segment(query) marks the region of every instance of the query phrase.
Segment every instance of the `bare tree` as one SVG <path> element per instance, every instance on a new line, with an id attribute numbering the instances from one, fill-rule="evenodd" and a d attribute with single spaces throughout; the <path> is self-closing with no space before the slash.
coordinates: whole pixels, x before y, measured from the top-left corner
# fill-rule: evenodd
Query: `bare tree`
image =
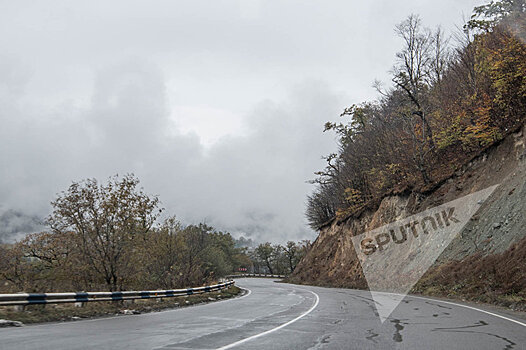
<path id="1" fill-rule="evenodd" d="M 155 196 L 149 196 L 137 188 L 139 181 L 134 175 L 126 175 L 121 179 L 117 176 L 110 179 L 107 184 L 101 185 L 94 179 L 90 179 L 80 182 L 75 182 L 52 203 L 54 209 L 47 221 L 51 228 L 58 233 L 73 231 L 80 239 L 80 250 L 89 265 L 103 280 L 111 291 L 121 289 L 130 261 L 130 254 L 133 242 L 139 235 L 147 233 L 152 227 L 162 209 L 158 208 L 159 199 Z"/>
<path id="2" fill-rule="evenodd" d="M 451 55 L 449 47 L 449 43 L 450 39 L 446 37 L 441 27 L 437 27 L 436 31 L 433 34 L 433 46 L 431 66 L 431 84 L 439 87 L 451 59 Z"/>
<path id="3" fill-rule="evenodd" d="M 283 251 L 288 263 L 290 271 L 288 272 L 292 273 L 295 270 L 297 265 L 300 261 L 305 255 L 310 246 L 310 241 L 305 240 L 298 243 L 292 241 L 288 241 L 286 245 L 283 247 L 282 251 Z"/>
<path id="4" fill-rule="evenodd" d="M 275 273 L 274 272 L 273 266 L 274 256 L 274 249 L 271 244 L 271 243 L 266 242 L 268 243 L 261 244 L 255 249 L 255 253 L 258 258 L 262 261 L 270 273 L 271 274 Z"/>
<path id="5" fill-rule="evenodd" d="M 397 63 L 393 69 L 393 81 L 396 87 L 405 93 L 409 101 L 410 109 L 401 109 L 402 115 L 408 124 L 406 130 L 411 136 L 415 151 L 413 159 L 416 163 L 423 180 L 426 184 L 431 182 L 427 169 L 428 162 L 427 157 L 430 152 L 434 152 L 435 148 L 432 129 L 428 120 L 429 105 L 428 101 L 429 89 L 433 83 L 442 79 L 447 57 L 445 48 L 446 42 L 440 27 L 434 34 L 427 28 L 422 27 L 420 18 L 415 15 L 411 15 L 396 27 L 396 32 L 404 41 L 404 47 L 397 55 Z M 416 134 L 417 126 L 413 120 L 414 116 L 418 117 L 421 124 L 421 135 Z"/>

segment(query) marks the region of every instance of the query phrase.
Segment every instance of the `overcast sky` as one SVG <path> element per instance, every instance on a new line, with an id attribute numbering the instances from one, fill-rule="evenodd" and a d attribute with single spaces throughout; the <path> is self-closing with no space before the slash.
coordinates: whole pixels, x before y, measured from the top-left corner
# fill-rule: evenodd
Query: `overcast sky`
<path id="1" fill-rule="evenodd" d="M 425 24 L 431 27 L 441 24 L 446 31 L 454 30 L 480 1 L 462 0 L 425 1 L 281 0 L 190 0 L 18 1 L 0 0 L 0 211 L 14 210 L 32 216 L 44 217 L 51 209 L 49 202 L 73 181 L 91 177 L 104 181 L 113 174 L 135 172 L 147 192 L 159 195 L 167 213 L 175 214 L 185 223 L 205 222 L 238 235 L 242 233 L 257 240 L 283 241 L 315 238 L 315 233 L 308 229 L 304 217 L 306 196 L 313 188 L 307 182 L 324 164 L 320 157 L 336 150 L 334 135 L 321 133 L 326 120 L 336 120 L 343 107 L 376 97 L 371 85 L 374 78 L 389 82 L 388 72 L 401 43 L 394 34 L 393 27 L 411 13 L 420 14 Z"/>

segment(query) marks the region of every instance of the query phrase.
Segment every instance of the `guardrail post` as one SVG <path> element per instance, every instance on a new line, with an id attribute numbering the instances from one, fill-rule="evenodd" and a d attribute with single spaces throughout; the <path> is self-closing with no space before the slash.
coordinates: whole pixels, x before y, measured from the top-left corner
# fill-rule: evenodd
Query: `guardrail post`
<path id="1" fill-rule="evenodd" d="M 74 305 L 76 307 L 81 308 L 85 306 L 85 303 L 83 302 L 75 302 Z"/>

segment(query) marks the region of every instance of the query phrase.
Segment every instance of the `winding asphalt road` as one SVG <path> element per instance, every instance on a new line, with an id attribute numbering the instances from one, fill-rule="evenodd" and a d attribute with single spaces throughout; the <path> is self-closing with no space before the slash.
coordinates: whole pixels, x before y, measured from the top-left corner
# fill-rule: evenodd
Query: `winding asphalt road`
<path id="1" fill-rule="evenodd" d="M 179 349 L 354 349 L 526 349 L 526 321 L 515 317 L 465 307 L 447 302 L 408 296 L 404 300 L 384 323 L 380 322 L 369 292 L 345 289 L 324 288 L 277 283 L 269 279 L 238 279 L 237 284 L 251 291 L 243 297 L 185 308 L 147 314 L 115 317 L 69 322 L 32 325 L 19 328 L 0 328 L 0 349 L 154 349 L 158 350 Z"/>

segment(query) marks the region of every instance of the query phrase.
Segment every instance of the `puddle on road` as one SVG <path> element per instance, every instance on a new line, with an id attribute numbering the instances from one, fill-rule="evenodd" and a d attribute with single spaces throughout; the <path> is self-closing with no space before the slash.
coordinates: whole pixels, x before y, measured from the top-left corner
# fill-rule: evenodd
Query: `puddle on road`
<path id="1" fill-rule="evenodd" d="M 404 328 L 404 327 L 399 319 L 392 319 L 391 322 L 394 323 L 395 331 L 393 335 L 393 340 L 396 342 L 402 342 L 403 340 L 401 333 L 401 332 Z"/>
<path id="2" fill-rule="evenodd" d="M 472 325 L 458 326 L 460 327 L 435 328 L 430 331 L 435 331 L 451 333 L 461 333 L 478 334 L 485 335 L 499 339 L 507 343 L 502 349 L 505 350 L 511 350 L 515 348 L 516 343 L 509 339 L 505 337 L 493 333 L 470 330 L 466 329 L 482 327 L 489 325 L 486 321 L 480 320 Z"/>
<path id="3" fill-rule="evenodd" d="M 374 338 L 379 336 L 379 334 L 374 332 L 373 333 L 373 329 L 368 329 L 367 332 L 368 332 L 368 336 L 366 336 L 366 339 L 370 341 L 371 341 L 376 344 L 378 342 Z"/>
<path id="4" fill-rule="evenodd" d="M 425 302 L 425 303 L 430 305 L 440 307 L 438 308 L 443 308 L 447 309 L 452 310 L 452 308 L 447 306 L 439 305 L 441 304 L 432 303 L 428 301 Z"/>
<path id="5" fill-rule="evenodd" d="M 461 326 L 457 327 L 447 327 L 435 328 L 431 330 L 433 331 L 452 330 L 456 330 L 468 328 L 472 328 L 484 326 L 490 325 L 486 321 L 480 320 L 479 321 L 472 325 Z"/>

